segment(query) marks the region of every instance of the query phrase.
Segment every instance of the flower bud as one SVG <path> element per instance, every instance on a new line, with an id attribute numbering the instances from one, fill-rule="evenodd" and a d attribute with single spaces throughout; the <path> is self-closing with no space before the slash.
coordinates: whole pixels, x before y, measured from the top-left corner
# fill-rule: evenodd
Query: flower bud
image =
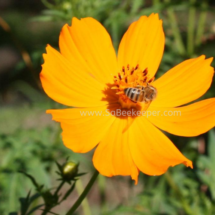
<path id="1" fill-rule="evenodd" d="M 62 8 L 66 10 L 71 10 L 72 7 L 71 3 L 67 2 L 65 2 L 62 4 Z"/>
<path id="2" fill-rule="evenodd" d="M 69 161 L 67 162 L 62 166 L 62 170 L 63 176 L 65 179 L 70 180 L 72 179 L 77 175 L 78 171 L 78 166 L 79 164 Z"/>

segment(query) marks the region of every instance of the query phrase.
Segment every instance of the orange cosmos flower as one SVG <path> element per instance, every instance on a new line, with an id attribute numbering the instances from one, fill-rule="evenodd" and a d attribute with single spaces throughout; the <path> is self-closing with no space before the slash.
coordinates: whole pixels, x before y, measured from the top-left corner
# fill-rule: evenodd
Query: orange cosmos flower
<path id="1" fill-rule="evenodd" d="M 42 67 L 42 71 L 40 75 L 43 87 L 48 96 L 60 103 L 74 108 L 46 111 L 53 115 L 53 119 L 61 123 L 64 145 L 75 152 L 85 153 L 96 147 L 93 159 L 94 166 L 102 174 L 106 176 L 123 175 L 130 175 L 137 183 L 139 171 L 149 175 L 161 175 L 170 167 L 181 163 L 192 168 L 192 162 L 184 156 L 180 152 L 174 145 L 158 128 L 176 135 L 190 137 L 204 133 L 214 126 L 215 118 L 215 99 L 209 99 L 186 106 L 182 106 L 200 97 L 207 91 L 211 84 L 214 72 L 211 66 L 212 58 L 207 59 L 203 56 L 185 61 L 170 70 L 160 78 L 154 81 L 154 77 L 160 63 L 163 54 L 165 39 L 161 21 L 156 13 L 148 17 L 142 16 L 139 20 L 132 23 L 122 39 L 116 56 L 110 36 L 102 25 L 93 18 L 84 18 L 80 20 L 73 18 L 71 27 L 66 24 L 62 29 L 59 40 L 60 53 L 48 45 L 44 58 L 45 62 Z"/>

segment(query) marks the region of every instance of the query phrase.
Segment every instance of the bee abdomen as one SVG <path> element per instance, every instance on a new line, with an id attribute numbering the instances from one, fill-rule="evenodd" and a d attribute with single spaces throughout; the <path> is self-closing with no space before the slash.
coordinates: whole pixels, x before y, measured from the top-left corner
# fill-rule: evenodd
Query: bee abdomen
<path id="1" fill-rule="evenodd" d="M 143 102 L 144 94 L 143 90 L 142 90 L 135 88 L 125 88 L 124 91 L 125 94 L 131 101 L 136 102 Z"/>

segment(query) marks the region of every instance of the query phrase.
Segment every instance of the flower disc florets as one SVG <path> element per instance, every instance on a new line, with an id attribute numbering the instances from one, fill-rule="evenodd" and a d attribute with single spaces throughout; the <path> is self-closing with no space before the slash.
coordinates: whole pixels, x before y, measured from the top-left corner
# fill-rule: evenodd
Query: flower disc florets
<path id="1" fill-rule="evenodd" d="M 118 73 L 118 76 L 114 76 L 114 86 L 110 89 L 112 89 L 116 90 L 116 94 L 119 95 L 119 101 L 121 105 L 121 107 L 127 109 L 134 108 L 146 111 L 152 100 L 154 100 L 157 94 L 157 91 L 153 86 L 149 85 L 153 82 L 154 78 L 155 77 L 149 77 L 148 74 L 148 69 L 141 70 L 137 64 L 136 67 L 130 67 L 128 64 L 126 68 L 123 65 L 121 72 Z"/>

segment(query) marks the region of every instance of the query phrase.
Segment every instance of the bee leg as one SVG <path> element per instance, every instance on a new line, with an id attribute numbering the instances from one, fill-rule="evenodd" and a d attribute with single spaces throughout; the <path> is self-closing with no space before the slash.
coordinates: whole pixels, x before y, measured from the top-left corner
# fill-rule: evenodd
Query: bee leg
<path id="1" fill-rule="evenodd" d="M 120 95 L 124 94 L 124 92 L 122 91 L 120 91 L 115 94 Z"/>
<path id="2" fill-rule="evenodd" d="M 136 88 L 142 88 L 142 86 L 140 85 L 136 85 Z"/>

